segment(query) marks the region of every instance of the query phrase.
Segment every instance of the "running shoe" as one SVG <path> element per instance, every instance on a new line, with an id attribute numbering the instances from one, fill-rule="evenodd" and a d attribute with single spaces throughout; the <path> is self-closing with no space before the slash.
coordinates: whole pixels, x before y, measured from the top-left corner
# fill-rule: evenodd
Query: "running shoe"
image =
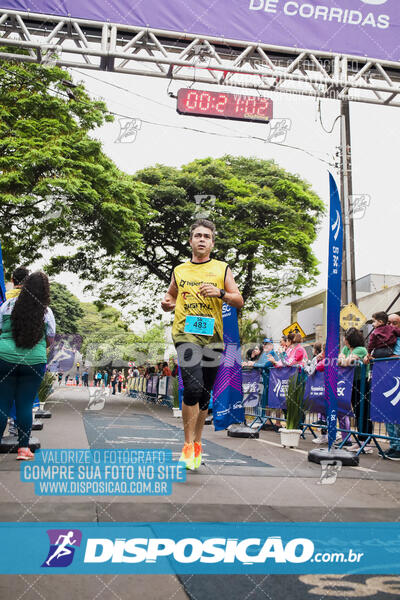
<path id="1" fill-rule="evenodd" d="M 319 436 L 313 439 L 312 442 L 312 443 L 317 444 L 327 444 L 328 442 L 328 435 L 319 435 Z"/>
<path id="2" fill-rule="evenodd" d="M 353 444 L 351 440 L 347 440 L 346 442 L 343 442 L 341 438 L 335 443 L 335 447 L 340 447 L 344 448 L 353 446 Z"/>
<path id="3" fill-rule="evenodd" d="M 32 460 L 34 459 L 34 455 L 29 448 L 20 448 L 18 449 L 17 460 Z"/>
<path id="4" fill-rule="evenodd" d="M 345 449 L 349 451 L 354 451 L 358 452 L 360 450 L 361 446 L 360 446 L 356 443 L 355 443 Z M 366 454 L 373 454 L 373 448 L 372 448 L 368 445 L 367 445 L 363 448 L 363 452 Z"/>
<path id="5" fill-rule="evenodd" d="M 179 461 L 184 463 L 186 467 L 186 469 L 193 470 L 195 469 L 194 458 L 194 444 L 192 443 L 185 443 L 183 447 L 181 455 Z"/>
<path id="6" fill-rule="evenodd" d="M 10 436 L 17 437 L 18 435 L 18 431 L 14 421 L 12 421 L 11 423 L 10 421 L 8 428 L 8 432 Z"/>
<path id="7" fill-rule="evenodd" d="M 194 468 L 197 469 L 201 466 L 202 460 L 202 447 L 201 443 L 194 442 Z"/>
<path id="8" fill-rule="evenodd" d="M 395 450 L 391 448 L 385 453 L 385 457 L 388 459 L 396 461 L 400 461 L 400 451 L 396 450 Z"/>

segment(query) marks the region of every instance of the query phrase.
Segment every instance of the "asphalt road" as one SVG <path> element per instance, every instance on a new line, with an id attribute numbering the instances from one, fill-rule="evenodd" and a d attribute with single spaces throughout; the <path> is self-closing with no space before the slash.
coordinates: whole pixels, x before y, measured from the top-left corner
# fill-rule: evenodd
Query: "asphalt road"
<path id="1" fill-rule="evenodd" d="M 20 482 L 15 455 L 1 455 L 0 460 L 0 521 L 150 522 L 154 521 L 191 522 L 226 521 L 278 522 L 315 521 L 340 522 L 363 521 L 396 521 L 399 517 L 400 464 L 382 460 L 377 454 L 361 457 L 360 467 L 344 467 L 333 485 L 320 485 L 321 467 L 307 461 L 307 452 L 312 447 L 311 438 L 302 442 L 298 450 L 282 449 L 277 433 L 262 431 L 259 440 L 228 438 L 225 432 L 215 432 L 211 425 L 205 429 L 205 463 L 197 473 L 189 473 L 186 483 L 174 484 L 172 495 L 167 497 L 57 497 L 34 496 L 33 484 Z M 305 599 L 370 598 L 381 600 L 400 597 L 400 577 L 364 575 L 273 575 L 213 576 L 191 575 L 178 577 L 170 575 L 45 575 L 0 575 L 0 600 L 7 598 L 30 600 L 66 600 L 76 596 L 79 600 L 127 600 L 131 598 L 173 600 L 184 598 L 230 600 L 261 599 L 278 600 Z M 52 411 L 52 418 L 44 423 L 44 430 L 36 433 L 43 448 L 170 448 L 177 459 L 183 439 L 181 421 L 173 418 L 170 409 L 141 403 L 122 396 L 108 398 L 102 411 L 88 411 L 89 394 L 87 390 L 60 388 L 46 407 Z"/>

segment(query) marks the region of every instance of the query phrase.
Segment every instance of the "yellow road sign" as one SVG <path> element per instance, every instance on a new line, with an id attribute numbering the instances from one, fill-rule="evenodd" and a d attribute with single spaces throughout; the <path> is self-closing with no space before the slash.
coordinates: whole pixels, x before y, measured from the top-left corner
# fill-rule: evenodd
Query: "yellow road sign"
<path id="1" fill-rule="evenodd" d="M 355 327 L 358 329 L 362 328 L 367 320 L 365 316 L 358 308 L 354 303 L 350 303 L 341 310 L 340 317 L 340 324 L 342 328 L 346 330 L 351 327 Z"/>
<path id="2" fill-rule="evenodd" d="M 307 335 L 305 333 L 297 322 L 293 322 L 290 326 L 287 327 L 282 331 L 283 335 L 287 335 L 290 333 L 295 333 L 299 332 L 302 337 L 304 337 Z"/>

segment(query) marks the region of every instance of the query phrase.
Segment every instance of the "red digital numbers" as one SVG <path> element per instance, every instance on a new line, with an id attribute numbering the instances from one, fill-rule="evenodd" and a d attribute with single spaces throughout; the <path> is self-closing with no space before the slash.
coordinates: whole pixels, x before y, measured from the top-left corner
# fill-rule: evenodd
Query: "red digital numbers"
<path id="1" fill-rule="evenodd" d="M 269 113 L 267 113 L 269 105 L 269 100 L 265 98 L 260 98 L 259 107 L 258 105 L 257 114 L 260 116 L 265 116 Z"/>
<path id="2" fill-rule="evenodd" d="M 216 109 L 219 113 L 223 114 L 225 110 L 225 107 L 228 101 L 228 97 L 227 96 L 223 94 L 219 94 L 219 100 L 217 104 L 216 105 Z"/>
<path id="3" fill-rule="evenodd" d="M 188 110 L 197 108 L 198 94 L 197 92 L 193 91 L 192 91 L 187 95 L 186 102 L 186 107 Z"/>
<path id="4" fill-rule="evenodd" d="M 251 121 L 268 122 L 272 117 L 273 105 L 270 99 L 257 96 L 206 91 L 183 88 L 178 91 L 178 98 L 177 111 L 182 114 L 188 114 L 198 116 L 218 117 L 229 118 Z"/>

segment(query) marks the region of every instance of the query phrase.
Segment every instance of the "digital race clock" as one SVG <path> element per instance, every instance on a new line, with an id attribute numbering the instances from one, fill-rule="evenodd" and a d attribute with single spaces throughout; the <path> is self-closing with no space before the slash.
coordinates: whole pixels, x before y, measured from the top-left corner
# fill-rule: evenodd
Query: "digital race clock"
<path id="1" fill-rule="evenodd" d="M 177 113 L 199 116 L 213 117 L 263 122 L 268 123 L 273 116 L 273 103 L 271 99 L 255 96 L 214 91 L 196 90 L 188 88 L 183 88 L 178 91 L 177 108 Z"/>

